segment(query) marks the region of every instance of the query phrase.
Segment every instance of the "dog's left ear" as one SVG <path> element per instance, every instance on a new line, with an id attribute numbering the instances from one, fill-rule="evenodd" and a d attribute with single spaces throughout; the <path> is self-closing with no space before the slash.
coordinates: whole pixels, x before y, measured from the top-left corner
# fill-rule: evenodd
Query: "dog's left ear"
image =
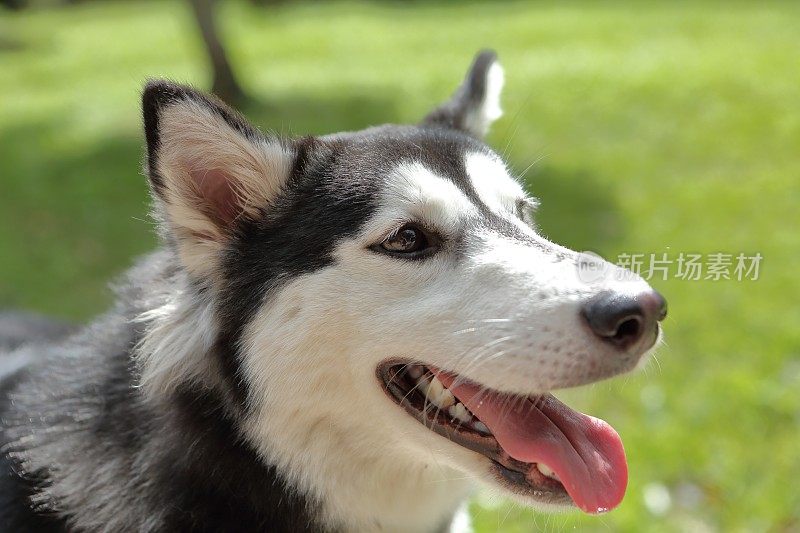
<path id="1" fill-rule="evenodd" d="M 226 246 L 245 220 L 257 218 L 277 197 L 286 184 L 297 152 L 293 142 L 262 134 L 237 113 L 218 100 L 188 87 L 157 79 L 148 83 L 142 95 L 144 126 L 147 143 L 147 169 L 157 217 L 166 240 L 175 247 L 182 264 L 198 280 L 212 280 Z"/>
<path id="2" fill-rule="evenodd" d="M 484 50 L 477 54 L 462 84 L 450 99 L 428 114 L 423 121 L 423 125 L 452 128 L 461 130 L 477 138 L 483 138 L 493 122 L 502 116 L 502 111 L 500 105 L 500 96 L 504 82 L 504 72 L 497 59 L 496 52 L 489 50 Z"/>

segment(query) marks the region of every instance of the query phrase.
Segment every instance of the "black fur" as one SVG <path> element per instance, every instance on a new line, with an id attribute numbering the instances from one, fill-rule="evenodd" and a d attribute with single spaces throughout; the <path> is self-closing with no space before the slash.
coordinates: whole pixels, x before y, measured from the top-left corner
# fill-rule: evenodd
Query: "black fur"
<path id="1" fill-rule="evenodd" d="M 220 408 L 221 400 L 210 393 L 185 390 L 176 395 L 175 426 L 182 428 L 177 445 L 162 460 L 159 471 L 160 484 L 166 489 L 162 495 L 176 510 L 165 521 L 164 527 L 166 531 L 274 531 L 299 532 L 322 530 L 310 512 L 312 502 L 290 488 L 275 466 L 264 464 L 250 447 L 236 438 L 238 433 L 232 421 L 225 417 Z"/>

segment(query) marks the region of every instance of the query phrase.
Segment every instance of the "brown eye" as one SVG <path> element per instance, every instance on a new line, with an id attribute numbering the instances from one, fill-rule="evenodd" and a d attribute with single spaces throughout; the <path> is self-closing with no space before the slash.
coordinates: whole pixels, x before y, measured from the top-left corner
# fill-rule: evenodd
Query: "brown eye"
<path id="1" fill-rule="evenodd" d="M 414 224 L 406 224 L 393 234 L 378 245 L 379 250 L 394 256 L 410 258 L 417 258 L 435 251 L 428 234 L 421 228 Z"/>

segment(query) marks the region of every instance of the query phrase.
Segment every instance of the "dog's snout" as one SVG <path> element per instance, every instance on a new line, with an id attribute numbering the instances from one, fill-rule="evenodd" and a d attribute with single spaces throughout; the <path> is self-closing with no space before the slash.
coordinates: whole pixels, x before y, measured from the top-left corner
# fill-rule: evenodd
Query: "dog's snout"
<path id="1" fill-rule="evenodd" d="M 667 309 L 667 304 L 663 296 L 654 290 L 650 290 L 636 295 L 629 295 L 612 292 L 603 292 L 590 299 L 583 307 L 582 314 L 591 329 L 598 337 L 623 349 L 627 349 L 637 344 L 643 337 L 652 335 L 657 329 L 657 323 L 666 317 Z"/>

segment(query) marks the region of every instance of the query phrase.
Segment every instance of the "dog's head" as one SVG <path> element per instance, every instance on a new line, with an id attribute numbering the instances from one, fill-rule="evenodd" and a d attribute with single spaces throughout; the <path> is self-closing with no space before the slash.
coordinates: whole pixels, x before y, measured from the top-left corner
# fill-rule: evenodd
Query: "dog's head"
<path id="1" fill-rule="evenodd" d="M 613 507 L 620 502 L 628 479 L 624 455 L 618 435 L 604 422 L 570 410 L 547 392 L 588 383 L 629 371 L 657 341 L 665 301 L 640 278 L 602 263 L 602 275 L 583 276 L 586 257 L 550 242 L 535 231 L 535 204 L 497 153 L 481 141 L 490 124 L 500 116 L 499 97 L 504 75 L 492 52 L 479 54 L 455 95 L 415 126 L 386 125 L 357 132 L 290 140 L 262 134 L 221 103 L 184 87 L 165 82 L 151 82 L 144 92 L 144 116 L 148 147 L 147 165 L 161 227 L 189 280 L 194 299 L 208 303 L 203 337 L 219 359 L 214 365 L 248 417 L 248 436 L 276 461 L 313 461 L 327 438 L 371 458 L 382 455 L 443 464 L 510 491 L 528 502 L 573 503 L 592 513 Z M 166 375 L 202 373 L 185 362 L 149 373 Z M 315 464 L 314 468 L 335 469 L 337 465 Z"/>

